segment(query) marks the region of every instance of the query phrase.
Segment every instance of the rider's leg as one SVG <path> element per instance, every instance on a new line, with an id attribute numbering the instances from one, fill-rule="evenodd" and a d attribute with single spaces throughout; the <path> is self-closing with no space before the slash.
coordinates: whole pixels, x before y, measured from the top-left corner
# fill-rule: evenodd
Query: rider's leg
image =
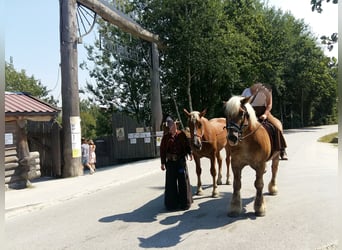
<path id="1" fill-rule="evenodd" d="M 283 128 L 282 124 L 279 119 L 278 119 L 271 114 L 269 114 L 267 118 L 279 131 L 279 136 L 280 152 L 280 158 L 283 160 L 288 160 L 287 154 L 285 148 L 287 147 L 285 139 L 283 133 Z"/>

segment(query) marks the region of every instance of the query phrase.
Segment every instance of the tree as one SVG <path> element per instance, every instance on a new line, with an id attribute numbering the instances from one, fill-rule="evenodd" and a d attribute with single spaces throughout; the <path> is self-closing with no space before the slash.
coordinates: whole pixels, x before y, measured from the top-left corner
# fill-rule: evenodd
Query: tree
<path id="1" fill-rule="evenodd" d="M 82 137 L 89 138 L 94 138 L 97 136 L 96 129 L 97 126 L 96 121 L 97 121 L 96 116 L 98 113 L 97 107 L 88 100 L 81 100 L 80 103 L 80 109 L 81 127 L 81 131 Z"/>
<path id="2" fill-rule="evenodd" d="M 5 62 L 5 90 L 13 92 L 25 92 L 40 99 L 49 103 L 53 105 L 57 105 L 58 101 L 53 98 L 53 96 L 48 96 L 49 92 L 50 92 L 47 87 L 42 85 L 40 81 L 35 79 L 33 75 L 30 77 L 26 75 L 26 70 L 16 71 L 12 62 L 9 63 Z"/>
<path id="3" fill-rule="evenodd" d="M 220 94 L 229 94 L 240 84 L 236 73 L 238 65 L 246 65 L 250 61 L 247 56 L 251 50 L 247 47 L 240 46 L 240 44 L 250 44 L 228 20 L 222 1 L 204 1 L 194 0 L 188 1 L 179 0 L 175 1 L 151 1 L 150 5 L 144 9 L 144 25 L 158 34 L 163 42 L 168 45 L 161 51 L 162 83 L 162 100 L 165 113 L 172 113 L 176 114 L 178 109 L 182 110 L 185 106 L 188 110 L 201 110 L 208 107 L 208 116 L 215 116 L 218 109 L 221 113 L 222 100 Z"/>
<path id="4" fill-rule="evenodd" d="M 146 28 L 159 36 L 164 46 L 160 52 L 160 65 L 162 105 L 164 113 L 176 114 L 180 120 L 185 118 L 181 109 L 196 110 L 208 109 L 207 118 L 222 116 L 222 101 L 227 100 L 232 95 L 240 94 L 244 88 L 257 80 L 272 86 L 274 98 L 273 113 L 284 121 L 285 127 L 301 126 L 325 122 L 318 115 L 330 116 L 329 121 L 334 119 L 336 107 L 336 94 L 337 82 L 334 68 L 324 65 L 327 61 L 314 36 L 310 33 L 307 25 L 301 20 L 297 20 L 289 13 L 266 7 L 258 0 L 221 1 L 217 0 L 205 1 L 201 0 L 153 0 L 149 1 L 135 0 L 132 8 L 139 10 L 138 20 Z M 118 51 L 104 49 L 107 43 L 121 44 L 126 46 L 139 43 L 109 26 L 102 24 L 100 30 L 104 39 L 99 40 L 95 46 L 98 50 L 102 46 L 100 53 L 94 51 L 94 47 L 88 50 L 97 68 L 92 72 L 97 81 L 91 92 L 95 94 L 99 101 L 108 100 L 102 103 L 116 112 L 127 112 L 131 114 L 143 114 L 147 124 L 149 119 L 149 92 L 148 67 L 141 67 L 141 61 L 136 62 L 122 58 Z M 148 55 L 146 44 L 140 43 L 144 55 Z M 323 100 L 330 103 L 323 105 Z M 146 106 L 147 113 L 142 112 Z"/>
<path id="5" fill-rule="evenodd" d="M 323 10 L 322 6 L 322 2 L 324 2 L 324 0 L 311 0 L 312 10 L 313 11 L 318 11 L 316 12 L 321 13 Z M 333 0 L 331 1 L 334 4 L 338 4 L 338 0 Z M 330 0 L 326 0 L 327 4 L 328 2 L 329 4 Z"/>
<path id="6" fill-rule="evenodd" d="M 328 50 L 331 51 L 336 43 L 338 42 L 338 33 L 334 33 L 329 36 L 325 35 L 324 35 L 320 38 L 323 44 L 327 45 Z M 312 10 L 313 11 L 317 11 L 318 13 L 322 13 L 323 9 L 322 6 L 322 2 L 324 2 L 324 0 L 311 0 Z M 333 5 L 334 4 L 338 4 L 338 0 L 332 0 Z M 331 0 L 326 0 L 327 3 L 331 2 L 329 1 Z"/>
<path id="7" fill-rule="evenodd" d="M 96 79 L 96 87 L 89 84 L 86 85 L 86 90 L 91 93 L 95 102 L 104 107 L 109 116 L 114 112 L 123 112 L 133 117 L 139 122 L 148 123 L 150 116 L 150 65 L 148 44 L 130 36 L 117 28 L 103 21 L 99 21 L 99 31 L 100 37 L 93 46 L 85 47 L 88 51 L 88 60 L 92 61 L 95 65 L 92 69 L 85 62 L 80 65 L 90 71 L 90 76 Z"/>

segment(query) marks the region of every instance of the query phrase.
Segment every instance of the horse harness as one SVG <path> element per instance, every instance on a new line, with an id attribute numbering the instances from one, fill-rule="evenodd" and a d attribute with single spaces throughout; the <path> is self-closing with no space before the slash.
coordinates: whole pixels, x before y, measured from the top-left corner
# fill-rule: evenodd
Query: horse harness
<path id="1" fill-rule="evenodd" d="M 202 140 L 202 139 L 204 135 L 204 130 L 202 129 L 201 128 L 202 134 L 200 135 L 197 134 L 197 126 L 195 123 L 194 128 L 194 130 L 193 137 L 197 137 L 200 138 L 202 143 L 211 143 L 211 141 L 207 140 Z M 223 132 L 224 132 L 225 127 L 224 126 L 222 131 L 222 132 L 221 132 L 217 134 L 216 135 L 216 136 L 222 133 Z"/>
<path id="2" fill-rule="evenodd" d="M 236 132 L 238 133 L 238 141 L 241 141 L 246 138 L 250 136 L 256 132 L 262 125 L 265 122 L 263 121 L 261 122 L 256 129 L 247 134 L 248 135 L 243 136 L 243 131 L 245 127 L 248 127 L 248 122 L 249 114 L 245 106 L 242 106 L 242 117 L 241 122 L 240 124 L 234 123 L 236 122 L 230 121 L 228 122 L 226 128 L 227 130 L 232 129 Z M 247 120 L 247 124 L 246 122 Z"/>

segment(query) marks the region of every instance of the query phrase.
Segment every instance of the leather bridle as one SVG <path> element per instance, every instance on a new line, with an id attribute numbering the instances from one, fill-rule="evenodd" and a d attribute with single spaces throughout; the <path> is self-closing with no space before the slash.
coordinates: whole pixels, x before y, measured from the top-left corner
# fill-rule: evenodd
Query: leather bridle
<path id="1" fill-rule="evenodd" d="M 245 106 L 243 106 L 242 109 L 242 117 L 239 124 L 233 121 L 228 121 L 226 128 L 228 133 L 227 136 L 227 137 L 231 136 L 229 134 L 229 130 L 233 130 L 234 132 L 238 134 L 237 139 L 238 141 L 242 141 L 243 139 L 247 137 L 248 136 L 243 136 L 243 131 L 245 127 L 248 127 L 248 122 L 249 114 Z"/>

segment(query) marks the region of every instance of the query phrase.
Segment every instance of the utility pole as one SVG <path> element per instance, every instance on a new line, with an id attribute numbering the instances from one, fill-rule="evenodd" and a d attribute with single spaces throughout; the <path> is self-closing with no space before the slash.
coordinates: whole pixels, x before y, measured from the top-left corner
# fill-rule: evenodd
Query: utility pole
<path id="1" fill-rule="evenodd" d="M 60 37 L 61 61 L 62 109 L 63 139 L 63 154 L 64 162 L 62 175 L 65 177 L 72 177 L 82 175 L 83 171 L 81 163 L 81 131 L 80 122 L 79 99 L 78 74 L 77 49 L 77 29 L 76 6 L 76 0 L 60 0 Z"/>
<path id="2" fill-rule="evenodd" d="M 152 131 L 155 132 L 160 130 L 160 126 L 162 122 L 162 112 L 161 103 L 160 88 L 159 61 L 159 55 L 158 48 L 156 43 L 152 42 L 151 49 L 152 66 L 151 87 L 151 102 L 152 122 Z"/>

